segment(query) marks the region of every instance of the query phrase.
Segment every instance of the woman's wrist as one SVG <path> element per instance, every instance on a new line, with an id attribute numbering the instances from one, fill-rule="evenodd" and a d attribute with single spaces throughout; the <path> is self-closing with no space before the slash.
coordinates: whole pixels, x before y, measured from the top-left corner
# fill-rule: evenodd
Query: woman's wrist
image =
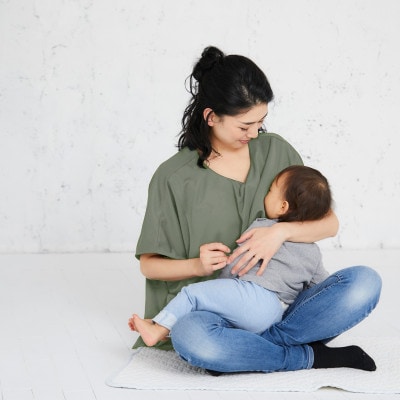
<path id="1" fill-rule="evenodd" d="M 275 229 L 275 233 L 282 243 L 290 240 L 292 233 L 292 223 L 286 222 L 281 222 L 276 224 L 271 227 Z"/>
<path id="2" fill-rule="evenodd" d="M 201 277 L 205 276 L 204 273 L 204 269 L 202 265 L 201 260 L 200 258 L 194 258 L 193 260 L 192 258 L 194 276 L 197 277 Z"/>

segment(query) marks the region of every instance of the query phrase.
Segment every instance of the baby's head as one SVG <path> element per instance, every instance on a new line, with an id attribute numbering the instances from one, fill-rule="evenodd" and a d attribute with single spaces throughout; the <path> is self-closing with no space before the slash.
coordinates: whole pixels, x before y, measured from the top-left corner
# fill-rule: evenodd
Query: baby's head
<path id="1" fill-rule="evenodd" d="M 318 171 L 310 167 L 295 165 L 284 169 L 277 175 L 271 185 L 270 189 L 265 198 L 264 203 L 266 213 L 268 218 L 277 219 L 281 222 L 316 220 L 323 218 L 329 211 L 332 205 L 332 200 L 330 188 L 327 179 Z"/>

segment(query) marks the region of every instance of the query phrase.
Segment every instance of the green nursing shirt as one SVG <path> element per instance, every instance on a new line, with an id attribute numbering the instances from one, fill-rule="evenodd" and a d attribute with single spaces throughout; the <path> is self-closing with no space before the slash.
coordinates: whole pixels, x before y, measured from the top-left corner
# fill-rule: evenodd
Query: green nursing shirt
<path id="1" fill-rule="evenodd" d="M 189 259 L 199 257 L 199 249 L 202 244 L 214 242 L 222 242 L 232 250 L 236 247 L 235 241 L 256 218 L 265 217 L 264 198 L 276 174 L 289 165 L 303 164 L 300 155 L 282 137 L 271 133 L 260 133 L 257 139 L 253 139 L 249 143 L 251 162 L 249 173 L 244 183 L 224 177 L 207 168 L 201 168 L 197 165 L 198 153 L 185 148 L 160 165 L 150 182 L 147 207 L 136 251 L 136 257 L 140 258 L 140 254 L 153 253 L 173 259 Z M 209 277 L 199 277 L 179 281 L 169 282 L 146 279 L 145 318 L 152 318 L 185 286 L 191 283 L 215 278 L 218 273 Z M 172 349 L 170 341 L 158 343 L 157 348 Z M 146 346 L 140 337 L 134 347 Z"/>

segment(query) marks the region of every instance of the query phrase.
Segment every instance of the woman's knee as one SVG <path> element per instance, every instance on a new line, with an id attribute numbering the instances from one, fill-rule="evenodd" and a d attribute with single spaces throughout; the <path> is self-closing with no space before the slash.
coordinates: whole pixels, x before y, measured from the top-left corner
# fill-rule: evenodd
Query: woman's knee
<path id="1" fill-rule="evenodd" d="M 365 304 L 369 304 L 372 310 L 375 307 L 379 300 L 382 286 L 382 280 L 378 273 L 372 268 L 365 266 L 355 266 L 347 268 L 336 273 L 342 281 L 346 281 L 349 286 L 345 300 L 349 302 L 350 304 L 364 306 Z"/>
<path id="2" fill-rule="evenodd" d="M 213 362 L 218 356 L 219 351 L 213 338 L 212 331 L 219 328 L 221 318 L 217 315 L 209 312 L 201 311 L 197 311 L 188 314 L 181 318 L 177 322 L 172 328 L 170 333 L 173 346 L 176 352 L 184 359 L 192 365 L 203 367 L 203 366 Z"/>

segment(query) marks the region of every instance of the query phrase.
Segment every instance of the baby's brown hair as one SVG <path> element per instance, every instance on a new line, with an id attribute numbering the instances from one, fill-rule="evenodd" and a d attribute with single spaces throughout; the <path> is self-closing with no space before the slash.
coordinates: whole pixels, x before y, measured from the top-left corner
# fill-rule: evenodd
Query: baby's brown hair
<path id="1" fill-rule="evenodd" d="M 275 178 L 276 181 L 283 178 L 284 198 L 289 204 L 289 209 L 285 214 L 279 217 L 280 222 L 316 220 L 323 218 L 330 211 L 332 204 L 332 198 L 328 180 L 317 170 L 310 167 L 299 165 L 293 165 L 282 170 Z"/>

